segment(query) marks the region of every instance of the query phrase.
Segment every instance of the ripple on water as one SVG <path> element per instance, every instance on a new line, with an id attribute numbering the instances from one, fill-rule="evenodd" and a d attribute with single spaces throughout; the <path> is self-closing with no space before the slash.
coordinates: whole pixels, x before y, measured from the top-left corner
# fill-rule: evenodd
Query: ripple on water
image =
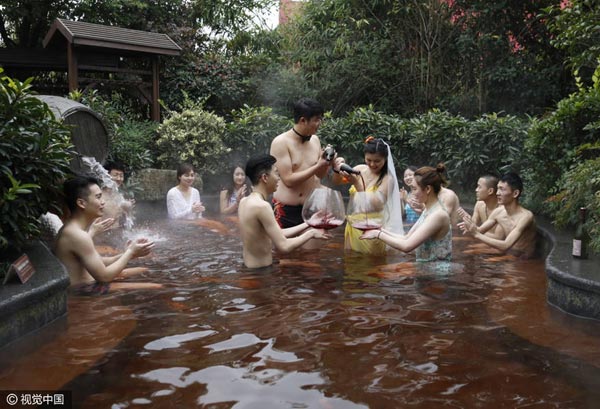
<path id="1" fill-rule="evenodd" d="M 74 391 L 77 407 L 178 407 L 349 408 L 513 407 L 517 404 L 561 408 L 584 407 L 598 396 L 598 360 L 569 358 L 565 349 L 542 347 L 514 332 L 515 322 L 534 331 L 553 319 L 542 295 L 532 300 L 529 292 L 543 293 L 543 262 L 533 271 L 519 262 L 490 260 L 488 256 L 461 252 L 462 241 L 456 248 L 457 261 L 465 268 L 452 267 L 449 274 L 407 267 L 407 258 L 375 258 L 342 254 L 342 234 L 332 241 L 340 247 L 326 247 L 314 252 L 301 253 L 265 272 L 250 272 L 241 267 L 241 248 L 238 238 L 207 233 L 198 226 L 165 225 L 163 230 L 158 223 L 149 229 L 164 238 L 151 257 L 133 261 L 149 268 L 142 280 L 162 283 L 164 287 L 155 291 L 132 291 L 70 302 L 68 339 L 58 337 L 41 346 L 37 336 L 32 337 L 41 351 L 34 356 L 32 370 L 22 371 L 23 385 L 50 378 L 47 373 L 59 374 L 80 363 L 84 376 L 75 372 L 53 388 L 69 385 Z M 580 339 L 581 330 L 565 317 L 554 332 L 540 331 L 539 338 L 549 335 L 554 339 Z M 0 384 L 17 377 L 15 357 L 0 359 Z M 598 350 L 596 323 L 585 322 L 589 342 L 584 347 L 590 356 Z M 72 314 L 85 305 L 85 313 Z M 103 350 L 98 347 L 102 343 L 111 345 Z"/>
<path id="2" fill-rule="evenodd" d="M 252 304 L 246 303 L 244 298 L 237 298 L 225 303 L 220 309 L 216 310 L 216 314 L 222 316 L 250 311 L 256 308 L 256 306 Z"/>
<path id="3" fill-rule="evenodd" d="M 233 336 L 227 340 L 205 346 L 213 352 L 217 352 L 227 350 L 243 348 L 265 342 L 253 334 L 246 333 L 242 334 L 237 334 Z"/>
<path id="4" fill-rule="evenodd" d="M 203 338 L 216 334 L 217 332 L 213 330 L 207 330 L 203 331 L 198 331 L 189 333 L 173 335 L 161 338 L 146 344 L 144 347 L 146 350 L 159 351 L 165 349 L 171 349 L 180 347 L 182 343 L 183 343 Z"/>
<path id="5" fill-rule="evenodd" d="M 227 366 L 219 365 L 192 372 L 187 368 L 165 368 L 152 371 L 136 376 L 147 381 L 165 383 L 181 389 L 197 383 L 206 385 L 206 393 L 197 398 L 197 404 L 204 405 L 210 405 L 222 403 L 252 402 L 252 407 L 261 408 L 277 408 L 286 407 L 315 408 L 324 407 L 334 409 L 341 409 L 368 408 L 368 406 L 338 397 L 326 395 L 316 388 L 328 381 L 318 372 L 288 372 L 276 369 L 256 371 L 248 368 L 234 368 Z M 246 408 L 246 403 L 241 405 Z"/>

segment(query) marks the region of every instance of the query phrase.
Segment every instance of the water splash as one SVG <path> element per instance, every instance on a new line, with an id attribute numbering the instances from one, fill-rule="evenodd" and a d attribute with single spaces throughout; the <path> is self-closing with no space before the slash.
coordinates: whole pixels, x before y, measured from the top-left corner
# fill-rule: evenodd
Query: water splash
<path id="1" fill-rule="evenodd" d="M 100 179 L 102 183 L 103 187 L 115 190 L 118 190 L 118 186 L 116 184 L 112 179 L 108 171 L 93 157 L 82 157 L 81 159 L 83 163 L 90 171 L 92 175 Z"/>
<path id="2" fill-rule="evenodd" d="M 166 241 L 166 237 L 161 236 L 160 234 L 152 230 L 148 229 L 143 229 L 137 228 L 139 229 L 130 229 L 124 233 L 124 237 L 128 240 L 136 241 L 139 238 L 145 238 L 155 243 L 160 242 Z"/>

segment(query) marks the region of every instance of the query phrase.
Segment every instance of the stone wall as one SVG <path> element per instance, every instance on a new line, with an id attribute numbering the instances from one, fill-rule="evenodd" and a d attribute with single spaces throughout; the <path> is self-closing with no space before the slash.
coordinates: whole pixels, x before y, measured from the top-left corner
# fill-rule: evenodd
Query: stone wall
<path id="1" fill-rule="evenodd" d="M 150 201 L 165 200 L 168 190 L 177 185 L 177 174 L 176 170 L 162 169 L 142 169 L 131 176 L 130 182 L 139 186 L 140 192 L 136 194 L 136 201 L 140 201 L 145 200 Z M 203 183 L 201 177 L 197 175 L 194 185 L 198 190 L 202 191 Z"/>

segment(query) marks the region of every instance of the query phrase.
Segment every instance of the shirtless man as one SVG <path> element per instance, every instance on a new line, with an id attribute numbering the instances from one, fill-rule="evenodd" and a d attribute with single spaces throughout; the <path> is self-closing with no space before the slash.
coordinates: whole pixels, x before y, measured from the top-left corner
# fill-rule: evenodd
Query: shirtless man
<path id="1" fill-rule="evenodd" d="M 158 288 L 160 284 L 142 283 L 109 283 L 123 271 L 129 260 L 149 254 L 155 244 L 146 239 L 140 238 L 128 245 L 124 253 L 110 257 L 101 257 L 95 248 L 88 230 L 93 221 L 102 216 L 105 203 L 102 197 L 102 192 L 95 178 L 78 176 L 65 182 L 64 189 L 66 203 L 69 208 L 71 215 L 58 234 L 54 251 L 57 257 L 65 266 L 69 273 L 72 288 L 77 294 L 84 295 L 104 294 L 110 290 L 120 288 Z"/>
<path id="2" fill-rule="evenodd" d="M 114 183 L 114 189 L 106 186 L 103 187 L 103 195 L 105 202 L 104 215 L 115 220 L 119 222 L 113 226 L 116 227 L 125 225 L 127 218 L 131 216 L 135 200 L 133 199 L 128 200 L 124 198 L 120 190 L 124 182 L 125 166 L 118 162 L 110 162 L 105 165 L 105 167 Z"/>
<path id="3" fill-rule="evenodd" d="M 279 135 L 271 143 L 270 154 L 277 159 L 277 167 L 281 181 L 273 196 L 274 212 L 277 223 L 283 228 L 292 227 L 303 223 L 301 213 L 304 202 L 314 189 L 320 186 L 320 179 L 326 175 L 329 167 L 333 166 L 337 171 L 344 158 L 336 158 L 332 161 L 327 161 L 323 156 L 320 141 L 316 133 L 320 126 L 323 118 L 324 109 L 318 102 L 307 98 L 298 101 L 294 106 L 294 126 L 289 130 Z"/>
<path id="4" fill-rule="evenodd" d="M 491 213 L 486 221 L 479 227 L 469 219 L 459 223 L 459 228 L 465 233 L 471 234 L 477 239 L 503 252 L 507 252 L 522 258 L 530 258 L 534 256 L 537 232 L 534 214 L 519 204 L 519 197 L 523 190 L 523 184 L 521 178 L 516 174 L 511 172 L 503 176 L 498 183 L 497 191 L 498 207 Z M 503 239 L 495 238 L 484 234 L 497 225 L 502 228 Z"/>
<path id="5" fill-rule="evenodd" d="M 249 268 L 257 268 L 269 266 L 273 263 L 272 256 L 272 245 L 280 252 L 288 253 L 301 246 L 312 238 L 325 239 L 330 238 L 324 231 L 311 228 L 307 230 L 308 226 L 305 222 L 293 227 L 282 229 L 277 223 L 270 204 L 267 200 L 268 196 L 277 190 L 279 179 L 275 165 L 276 159 L 270 155 L 262 155 L 251 158 L 247 163 L 245 173 L 252 182 L 254 191 L 248 196 L 243 198 L 239 204 L 238 213 L 241 235 L 243 243 L 243 256 L 244 264 Z"/>
<path id="6" fill-rule="evenodd" d="M 462 208 L 458 208 L 458 213 L 461 218 L 466 221 L 470 220 L 478 227 L 482 225 L 489 217 L 494 210 L 498 207 L 497 191 L 498 177 L 491 175 L 486 175 L 479 178 L 475 189 L 477 201 L 474 208 L 473 215 L 471 216 Z M 502 229 L 500 225 L 496 225 L 495 227 L 486 233 L 489 236 L 500 239 L 504 238 Z"/>

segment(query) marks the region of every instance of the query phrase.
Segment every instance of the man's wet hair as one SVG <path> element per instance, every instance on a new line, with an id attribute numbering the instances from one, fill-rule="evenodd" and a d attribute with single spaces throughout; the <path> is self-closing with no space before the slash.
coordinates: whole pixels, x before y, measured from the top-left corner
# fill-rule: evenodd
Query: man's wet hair
<path id="1" fill-rule="evenodd" d="M 295 103 L 293 108 L 294 114 L 294 123 L 298 123 L 302 117 L 308 120 L 313 117 L 318 116 L 322 117 L 324 114 L 324 109 L 322 105 L 317 101 L 313 99 L 307 98 L 302 98 Z"/>
<path id="2" fill-rule="evenodd" d="M 509 172 L 502 176 L 499 181 L 508 184 L 511 188 L 513 190 L 519 190 L 519 194 L 518 197 L 522 196 L 523 190 L 523 184 L 522 180 L 518 174 L 514 172 Z"/>
<path id="3" fill-rule="evenodd" d="M 86 199 L 90 193 L 90 186 L 95 184 L 100 186 L 99 180 L 94 177 L 86 175 L 78 175 L 65 181 L 63 187 L 65 202 L 71 213 L 73 213 L 77 208 L 77 199 Z"/>
<path id="4" fill-rule="evenodd" d="M 276 162 L 276 158 L 269 154 L 262 154 L 250 158 L 247 163 L 245 169 L 246 176 L 249 178 L 253 185 L 257 185 L 259 181 L 262 174 L 269 173 Z"/>

